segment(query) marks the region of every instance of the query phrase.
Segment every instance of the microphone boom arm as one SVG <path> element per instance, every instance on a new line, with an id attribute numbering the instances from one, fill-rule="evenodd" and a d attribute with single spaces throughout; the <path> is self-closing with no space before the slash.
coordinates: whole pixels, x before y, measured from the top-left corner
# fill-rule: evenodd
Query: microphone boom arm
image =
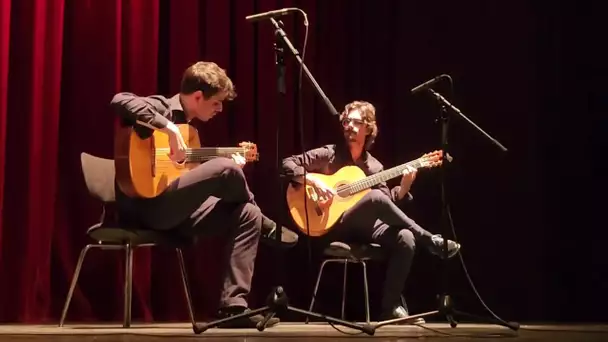
<path id="1" fill-rule="evenodd" d="M 271 17 L 270 21 L 275 28 L 275 35 L 281 39 L 285 45 L 291 52 L 301 66 L 308 79 L 311 83 L 318 94 L 322 99 L 326 105 L 332 115 L 339 115 L 339 114 L 331 102 L 325 94 L 319 85 L 314 77 L 310 72 L 308 68 L 301 58 L 300 55 L 286 35 L 284 31 L 275 19 Z"/>
<path id="2" fill-rule="evenodd" d="M 488 134 L 472 121 L 463 114 L 458 108 L 453 105 L 446 99 L 440 94 L 428 87 L 428 90 L 440 103 L 449 108 L 454 112 L 464 119 L 481 133 L 487 138 L 500 148 L 503 152 L 507 152 L 507 148 L 505 147 L 499 142 Z"/>

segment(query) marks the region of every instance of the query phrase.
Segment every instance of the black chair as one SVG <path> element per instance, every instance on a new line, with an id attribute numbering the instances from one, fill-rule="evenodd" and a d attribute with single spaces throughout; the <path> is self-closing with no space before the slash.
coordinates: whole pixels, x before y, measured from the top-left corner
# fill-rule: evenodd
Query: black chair
<path id="1" fill-rule="evenodd" d="M 373 260 L 376 261 L 384 260 L 387 256 L 384 250 L 377 244 L 349 244 L 337 241 L 332 243 L 325 249 L 323 253 L 326 258 L 322 263 L 320 268 L 310 305 L 309 310 L 312 311 L 314 306 L 321 278 L 326 264 L 331 263 L 343 263 L 344 267 L 342 296 L 341 317 L 344 321 L 345 317 L 346 288 L 348 263 L 359 264 L 363 267 L 364 302 L 366 317 L 366 322 L 370 323 L 369 297 L 367 273 L 367 261 Z M 402 305 L 407 308 L 404 298 L 401 296 Z M 308 323 L 308 319 L 305 321 Z"/>
<path id="2" fill-rule="evenodd" d="M 137 248 L 143 247 L 164 246 L 175 248 L 181 272 L 181 276 L 191 321 L 195 326 L 195 320 L 191 296 L 182 252 L 182 248 L 192 244 L 192 240 L 178 238 L 174 236 L 153 231 L 121 226 L 107 214 L 109 205 L 115 202 L 115 169 L 113 160 L 96 157 L 86 153 L 81 153 L 81 165 L 87 187 L 90 194 L 102 202 L 102 213 L 100 221 L 88 229 L 87 235 L 98 243 L 88 244 L 81 251 L 62 313 L 59 326 L 63 326 L 72 296 L 86 255 L 89 250 L 95 248 L 103 250 L 125 250 L 124 300 L 123 327 L 128 329 L 131 325 L 132 281 L 133 252 Z"/>

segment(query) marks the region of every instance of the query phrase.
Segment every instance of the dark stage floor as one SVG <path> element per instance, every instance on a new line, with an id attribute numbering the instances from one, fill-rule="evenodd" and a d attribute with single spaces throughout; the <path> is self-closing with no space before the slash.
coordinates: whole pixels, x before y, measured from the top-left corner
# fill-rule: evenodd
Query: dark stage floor
<path id="1" fill-rule="evenodd" d="M 519 341 L 541 341 L 550 340 L 554 342 L 567 341 L 608 341 L 608 325 L 523 325 L 519 331 L 515 332 L 499 326 L 474 324 L 459 324 L 457 328 L 452 328 L 447 324 L 440 323 L 424 324 L 426 328 L 415 326 L 384 326 L 378 329 L 373 337 L 344 327 L 337 327 L 350 335 L 346 335 L 323 323 L 284 323 L 261 332 L 254 329 L 246 330 L 211 329 L 199 335 L 194 335 L 189 324 L 176 323 L 174 324 L 135 324 L 132 328 L 124 329 L 117 325 L 84 324 L 70 325 L 60 328 L 54 325 L 0 325 L 0 341 L 29 341 L 36 340 L 52 342 L 57 341 L 97 341 L 101 342 L 120 341 L 153 341 L 158 340 L 197 339 L 236 341 L 288 340 L 291 342 L 317 340 L 321 338 L 334 341 L 350 339 L 378 339 L 384 341 L 392 341 L 418 339 L 426 341 L 444 341 L 448 340 L 461 341 L 477 340 L 490 341 L 500 340 Z"/>

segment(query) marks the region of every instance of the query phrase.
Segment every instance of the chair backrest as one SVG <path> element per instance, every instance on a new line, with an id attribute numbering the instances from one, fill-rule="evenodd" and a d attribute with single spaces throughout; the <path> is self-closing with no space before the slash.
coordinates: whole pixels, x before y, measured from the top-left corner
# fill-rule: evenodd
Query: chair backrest
<path id="1" fill-rule="evenodd" d="M 114 161 L 111 159 L 100 158 L 86 153 L 81 153 L 81 165 L 86 185 L 90 194 L 102 201 L 107 203 L 115 201 L 115 170 Z"/>

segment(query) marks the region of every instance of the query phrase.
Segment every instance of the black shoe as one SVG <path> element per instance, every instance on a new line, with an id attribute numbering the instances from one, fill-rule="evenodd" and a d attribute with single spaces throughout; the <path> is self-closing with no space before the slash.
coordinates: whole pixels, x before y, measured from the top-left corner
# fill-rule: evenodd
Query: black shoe
<path id="1" fill-rule="evenodd" d="M 439 235 L 434 235 L 431 237 L 431 241 L 430 252 L 442 258 L 443 258 L 444 254 L 444 239 Z M 456 242 L 451 240 L 447 240 L 448 259 L 454 256 L 460 251 L 461 245 Z"/>
<path id="2" fill-rule="evenodd" d="M 241 318 L 228 321 L 217 326 L 219 328 L 245 329 L 250 328 L 256 328 L 256 325 L 264 319 L 264 315 L 258 314 L 248 317 Z M 228 307 L 220 308 L 217 315 L 217 319 L 222 319 L 245 313 L 249 312 L 252 310 L 245 307 L 237 306 L 232 306 Z M 279 323 L 280 322 L 279 318 L 273 317 L 268 320 L 265 328 L 269 328 Z"/>
<path id="3" fill-rule="evenodd" d="M 281 238 L 279 243 L 276 236 L 278 230 L 276 222 L 267 217 L 264 214 L 262 217 L 262 240 L 270 245 L 275 247 L 286 248 L 290 248 L 296 245 L 298 241 L 298 235 L 294 232 L 285 227 L 281 227 Z"/>
<path id="4" fill-rule="evenodd" d="M 402 306 L 398 306 L 389 312 L 386 312 L 382 315 L 381 320 L 382 321 L 408 317 L 410 316 L 407 310 Z M 419 318 L 414 318 L 410 320 L 404 320 L 394 324 L 423 324 L 427 322 L 421 317 L 417 317 Z"/>

